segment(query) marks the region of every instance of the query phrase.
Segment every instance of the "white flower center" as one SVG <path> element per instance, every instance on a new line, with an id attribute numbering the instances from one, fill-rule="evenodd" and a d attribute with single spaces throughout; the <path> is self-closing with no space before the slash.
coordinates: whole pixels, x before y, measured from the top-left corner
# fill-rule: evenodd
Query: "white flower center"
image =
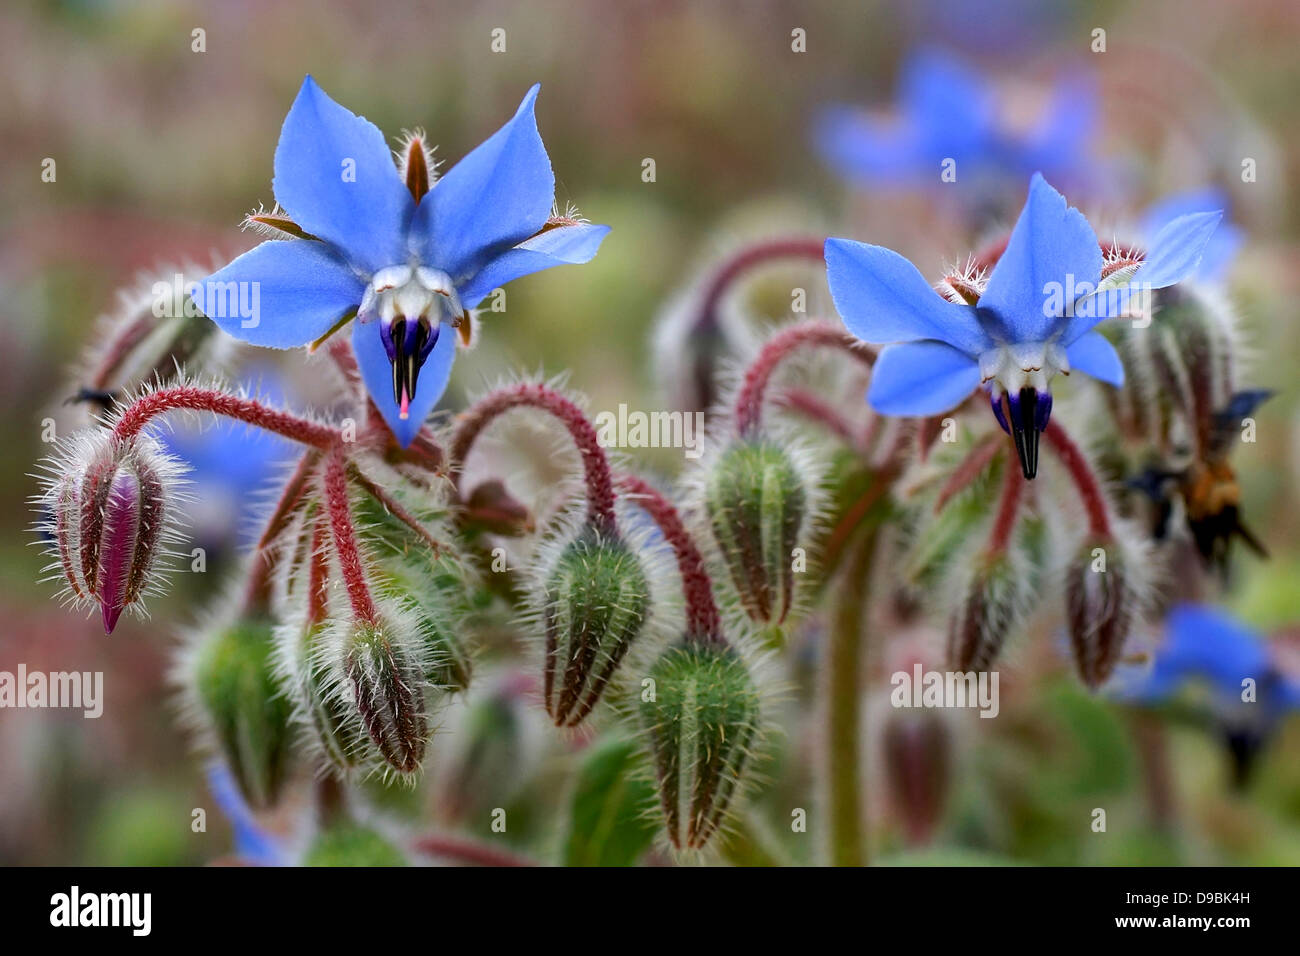
<path id="1" fill-rule="evenodd" d="M 979 358 L 981 384 L 996 383 L 1005 393 L 1018 394 L 1022 388 L 1035 388 L 1040 394 L 1048 391 L 1048 383 L 1058 372 L 1068 374 L 1070 369 L 1065 350 L 1056 342 L 1001 344 L 982 353 Z"/>
<path id="2" fill-rule="evenodd" d="M 435 324 L 446 318 L 453 326 L 460 325 L 464 311 L 450 276 L 444 272 L 422 266 L 394 265 L 377 270 L 364 294 L 358 313 L 358 319 L 364 323 L 377 318 L 389 324 L 400 318 L 417 319 L 424 318 Z"/>

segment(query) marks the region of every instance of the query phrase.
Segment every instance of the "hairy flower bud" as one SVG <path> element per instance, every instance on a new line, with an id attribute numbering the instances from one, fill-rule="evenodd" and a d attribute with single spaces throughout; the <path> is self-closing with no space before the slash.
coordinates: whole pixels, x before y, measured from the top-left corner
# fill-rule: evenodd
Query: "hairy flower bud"
<path id="1" fill-rule="evenodd" d="M 778 624 L 786 619 L 794 599 L 794 553 L 810 513 L 810 491 L 795 455 L 783 445 L 764 437 L 737 440 L 724 450 L 707 477 L 704 492 L 704 507 L 713 535 L 745 612 L 756 622 Z"/>
<path id="2" fill-rule="evenodd" d="M 992 667 L 1032 592 L 1031 583 L 1013 555 L 1005 552 L 979 556 L 962 600 L 950 618 L 948 634 L 948 658 L 950 666 L 957 671 L 986 671 Z"/>
<path id="3" fill-rule="evenodd" d="M 277 644 L 280 649 L 281 669 L 287 676 L 294 693 L 300 723 L 307 729 L 311 743 L 328 764 L 344 772 L 360 765 L 369 749 L 368 737 L 352 702 L 346 692 L 333 641 L 338 624 L 290 622 L 277 630 Z"/>
<path id="4" fill-rule="evenodd" d="M 644 631 L 652 607 L 648 574 L 640 558 L 616 532 L 588 524 L 546 565 L 538 614 L 545 637 L 544 692 L 545 707 L 558 726 L 576 726 L 592 711 L 634 640 Z"/>
<path id="5" fill-rule="evenodd" d="M 221 625 L 198 638 L 183 658 L 180 675 L 194 718 L 208 746 L 222 757 L 248 804 L 256 808 L 270 807 L 278 800 L 289 759 L 291 735 L 291 703 L 282 691 L 272 660 L 272 623 L 264 618 L 245 618 Z"/>
<path id="6" fill-rule="evenodd" d="M 353 690 L 355 703 L 371 739 L 389 765 L 403 774 L 419 770 L 428 735 L 422 690 L 422 676 L 404 654 L 401 642 L 390 640 L 391 625 L 354 624 L 345 652 L 344 670 Z"/>
<path id="7" fill-rule="evenodd" d="M 105 633 L 111 633 L 125 608 L 139 611 L 143 596 L 158 583 L 160 558 L 166 553 L 166 545 L 175 539 L 177 485 L 184 466 L 163 452 L 157 441 L 144 434 L 120 441 L 107 431 L 98 429 L 74 437 L 56 456 L 45 462 L 44 492 L 37 501 L 46 515 L 39 528 L 52 539 L 51 551 L 66 582 L 65 595 L 74 603 L 99 606 Z"/>
<path id="8" fill-rule="evenodd" d="M 701 849 L 717 831 L 740 784 L 758 737 L 760 726 L 760 700 L 756 685 L 743 659 L 732 648 L 716 643 L 692 643 L 675 646 L 663 654 L 650 670 L 654 694 L 641 705 L 669 839 L 677 849 Z"/>
<path id="9" fill-rule="evenodd" d="M 1065 591 L 1068 632 L 1079 677 L 1091 688 L 1097 688 L 1108 679 L 1122 655 L 1124 644 L 1137 613 L 1139 602 L 1134 577 L 1136 572 L 1116 540 L 1091 540 L 1081 548 L 1066 572 Z"/>

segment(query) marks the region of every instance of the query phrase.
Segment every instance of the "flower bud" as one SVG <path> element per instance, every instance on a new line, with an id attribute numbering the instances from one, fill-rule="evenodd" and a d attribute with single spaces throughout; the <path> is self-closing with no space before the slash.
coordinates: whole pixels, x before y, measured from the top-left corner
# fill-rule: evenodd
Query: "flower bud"
<path id="1" fill-rule="evenodd" d="M 883 727 L 883 750 L 885 775 L 892 803 L 903 821 L 909 841 L 922 844 L 929 839 L 942 815 L 950 787 L 952 754 L 950 734 L 944 717 L 932 710 L 908 711 L 890 708 Z"/>
<path id="2" fill-rule="evenodd" d="M 373 829 L 352 821 L 341 821 L 322 830 L 308 848 L 302 861 L 302 865 L 320 867 L 349 867 L 406 866 L 409 862 L 403 853 L 386 838 Z"/>
<path id="3" fill-rule="evenodd" d="M 779 624 L 784 621 L 792 606 L 794 591 L 794 553 L 809 514 L 810 493 L 795 456 L 784 446 L 762 436 L 735 441 L 724 450 L 705 481 L 704 505 L 712 533 L 744 609 L 751 619 L 761 623 Z"/>
<path id="4" fill-rule="evenodd" d="M 291 736 L 291 704 L 283 692 L 272 662 L 272 623 L 264 618 L 244 618 L 216 628 L 199 638 L 182 665 L 182 680 L 195 712 L 195 717 L 207 742 L 223 759 L 249 806 L 260 809 L 272 806 L 278 800 L 289 759 Z"/>
<path id="5" fill-rule="evenodd" d="M 401 642 L 389 640 L 392 626 L 357 623 L 352 628 L 345 654 L 344 669 L 353 690 L 355 702 L 371 740 L 390 766 L 402 773 L 412 773 L 419 769 L 428 735 L 422 690 L 422 677 L 403 653 Z"/>
<path id="6" fill-rule="evenodd" d="M 1124 644 L 1136 615 L 1139 603 L 1134 580 L 1135 570 L 1116 541 L 1094 539 L 1081 548 L 1066 573 L 1065 590 L 1068 631 L 1079 677 L 1094 690 L 1107 680 L 1122 656 Z"/>
<path id="7" fill-rule="evenodd" d="M 306 623 L 295 621 L 277 628 L 277 644 L 281 649 L 282 668 L 290 677 L 300 721 L 307 729 L 311 743 L 328 764 L 339 770 L 345 771 L 360 766 L 370 748 L 366 731 L 343 685 L 343 676 L 338 666 L 334 637 L 339 625 L 335 623 Z"/>
<path id="8" fill-rule="evenodd" d="M 948 634 L 948 660 L 953 670 L 962 671 L 988 671 L 996 660 L 1008 635 L 1017 623 L 1032 592 L 1031 583 L 1011 554 L 1005 551 L 979 556 L 961 603 L 951 616 Z"/>
<path id="9" fill-rule="evenodd" d="M 40 503 L 48 516 L 40 526 L 53 540 L 51 549 L 67 583 L 66 593 L 74 602 L 99 606 L 106 634 L 112 632 L 126 607 L 138 611 L 145 593 L 158 583 L 159 562 L 169 542 L 175 539 L 175 507 L 181 464 L 164 453 L 156 440 L 143 434 L 121 441 L 107 431 L 98 429 L 74 438 L 61 453 L 44 464 L 47 474 Z"/>
<path id="10" fill-rule="evenodd" d="M 616 532 L 588 524 L 562 548 L 545 573 L 539 616 L 545 636 L 544 703 L 557 726 L 577 726 L 594 707 L 634 640 L 644 631 L 652 606 L 647 572 L 639 557 Z"/>
<path id="11" fill-rule="evenodd" d="M 718 829 L 738 788 L 760 730 L 760 702 L 757 687 L 743 659 L 731 648 L 717 643 L 688 643 L 670 649 L 651 667 L 652 696 L 643 702 L 643 722 L 648 738 L 669 838 L 677 849 L 701 849 Z"/>

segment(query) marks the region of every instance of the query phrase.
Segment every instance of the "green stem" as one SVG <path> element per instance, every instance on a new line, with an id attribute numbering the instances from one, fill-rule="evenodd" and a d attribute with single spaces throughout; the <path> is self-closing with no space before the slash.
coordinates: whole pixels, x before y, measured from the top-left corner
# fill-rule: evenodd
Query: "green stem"
<path id="1" fill-rule="evenodd" d="M 864 628 L 868 600 L 867 587 L 875 541 L 875 529 L 871 528 L 851 546 L 839 581 L 824 667 L 827 699 L 827 737 L 826 772 L 829 818 L 830 862 L 836 866 L 865 866 L 867 861 L 861 780 L 861 678 L 864 654 Z"/>

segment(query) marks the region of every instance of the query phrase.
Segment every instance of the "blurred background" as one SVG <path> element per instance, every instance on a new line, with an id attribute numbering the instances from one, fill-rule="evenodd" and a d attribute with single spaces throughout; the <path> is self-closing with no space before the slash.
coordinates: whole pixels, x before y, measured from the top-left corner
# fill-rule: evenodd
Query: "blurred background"
<path id="1" fill-rule="evenodd" d="M 165 672 L 176 635 L 220 589 L 246 525 L 240 513 L 279 461 L 275 442 L 201 463 L 221 431 L 177 445 L 209 483 L 194 524 L 210 545 L 207 574 L 182 574 L 172 594 L 106 638 L 97 622 L 59 609 L 28 526 L 44 419 L 73 426 L 78 410 L 63 407 L 99 316 L 118 308 L 118 289 L 138 287 L 143 269 L 222 261 L 257 241 L 237 226 L 259 202 L 271 202 L 271 162 L 281 122 L 304 74 L 390 135 L 420 125 L 452 163 L 507 119 L 530 84 L 542 82 L 537 118 L 557 175 L 557 200 L 614 229 L 594 263 L 514 282 L 505 313 L 485 315 L 480 345 L 458 364 L 443 408 L 462 408 L 467 395 L 513 370 L 567 372 L 596 408 L 671 406 L 672 357 L 648 360 L 663 324 L 727 250 L 765 235 L 842 235 L 886 245 L 937 269 L 960 259 L 1019 210 L 1027 180 L 1020 161 L 1057 164 L 1066 193 L 1099 227 L 1132 228 L 1152 204 L 1182 190 L 1218 187 L 1244 237 L 1229 282 L 1243 317 L 1251 385 L 1278 391 L 1258 412 L 1260 439 L 1236 455 L 1245 513 L 1272 554 L 1267 562 L 1241 552 L 1221 605 L 1283 658 L 1300 643 L 1300 388 L 1294 369 L 1300 343 L 1300 212 L 1297 208 L 1300 6 L 1290 0 L 1002 3 L 577 2 L 146 2 L 10 0 L 0 14 L 0 426 L 0 670 L 103 670 L 107 705 L 99 721 L 68 711 L 0 710 L 0 863 L 166 864 L 206 862 L 230 852 L 231 831 L 175 717 Z M 911 727 L 876 735 L 867 763 L 873 839 L 881 858 L 1052 863 L 1300 863 L 1300 719 L 1278 719 L 1243 770 L 1232 726 L 1195 687 L 1174 706 L 1135 706 L 1086 693 L 1043 641 L 1023 657 L 993 727 Z M 818 131 L 836 104 L 907 124 L 900 77 L 919 48 L 950 54 L 989 84 L 1007 140 L 1029 146 L 950 194 L 891 168 L 856 171 Z M 546 842 L 546 809 L 563 798 L 564 779 L 522 730 L 518 743 L 541 767 L 518 792 L 524 757 L 459 781 L 460 793 L 487 806 L 530 806 L 519 818 Z M 934 734 L 944 741 L 943 806 L 929 821 L 908 819 L 906 775 L 873 774 L 903 737 L 923 756 Z M 812 311 L 828 312 L 824 278 L 813 264 L 748 291 L 743 307 L 771 323 L 788 317 L 790 285 L 808 286 Z M 264 352 L 236 369 L 301 404 L 327 404 L 295 362 Z M 1098 804 L 1109 808 L 1109 840 L 1094 840 L 1079 816 Z M 207 833 L 190 832 L 194 807 L 209 809 Z M 804 742 L 794 736 L 780 760 L 797 762 Z M 1061 84 L 1087 91 L 1058 109 Z M 492 52 L 493 30 L 504 29 L 505 52 Z M 1255 180 L 1243 182 L 1243 159 L 1255 160 Z M 681 456 L 645 459 L 670 471 Z M 491 686 L 509 698 L 511 674 Z"/>

